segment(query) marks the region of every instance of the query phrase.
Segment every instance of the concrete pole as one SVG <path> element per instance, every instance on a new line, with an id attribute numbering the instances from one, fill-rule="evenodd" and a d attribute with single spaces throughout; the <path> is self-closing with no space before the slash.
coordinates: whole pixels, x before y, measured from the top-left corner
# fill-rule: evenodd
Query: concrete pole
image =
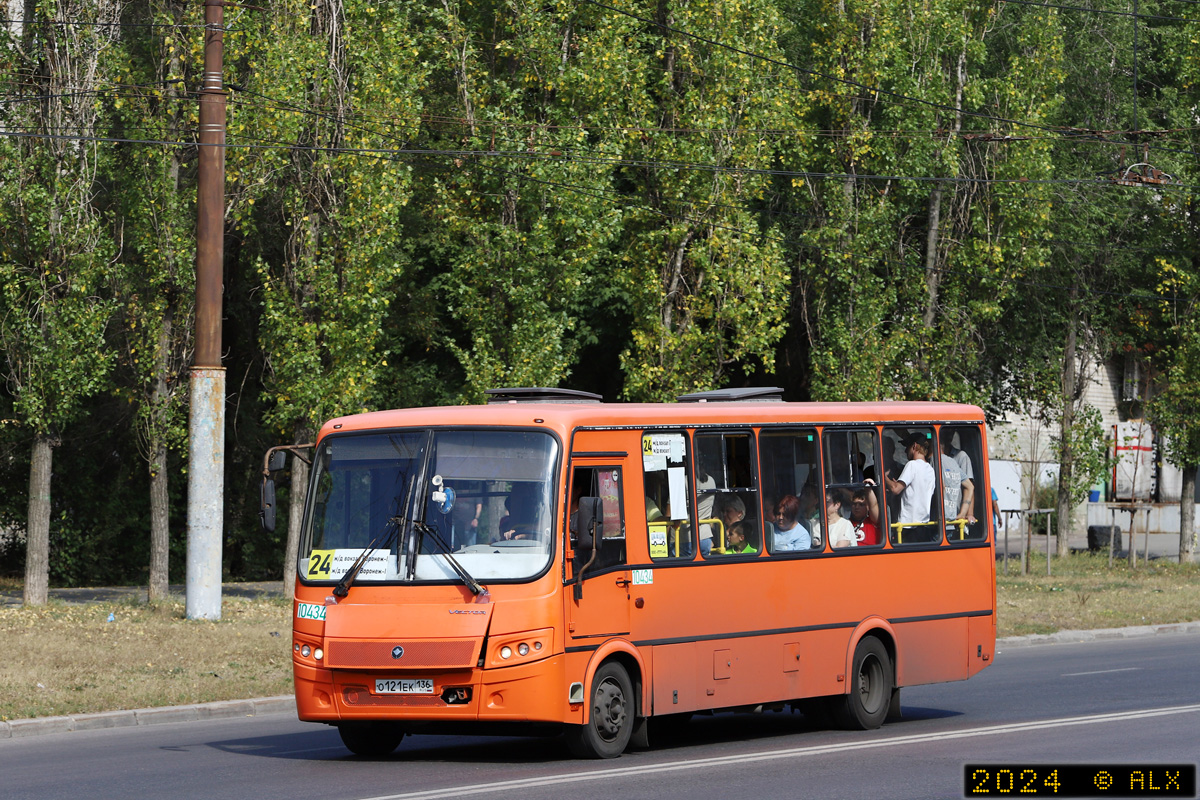
<path id="1" fill-rule="evenodd" d="M 223 509 L 225 372 L 221 364 L 221 334 L 223 277 L 225 97 L 223 86 L 223 0 L 205 0 L 205 55 L 203 88 L 200 95 L 197 218 L 197 259 L 194 363 L 191 372 L 189 434 L 188 529 L 186 593 L 186 611 L 188 619 L 221 619 Z"/>

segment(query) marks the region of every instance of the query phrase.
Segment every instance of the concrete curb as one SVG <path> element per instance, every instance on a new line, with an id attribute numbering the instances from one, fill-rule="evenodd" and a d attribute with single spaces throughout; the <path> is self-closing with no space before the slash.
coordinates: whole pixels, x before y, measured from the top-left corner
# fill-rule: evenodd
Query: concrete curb
<path id="1" fill-rule="evenodd" d="M 291 695 L 241 700 L 223 701 L 209 703 L 27 719 L 0 722 L 0 739 L 19 738 L 51 734 L 203 720 L 211 719 L 296 713 L 295 698 Z"/>
<path id="2" fill-rule="evenodd" d="M 1142 638 L 1160 635 L 1191 634 L 1200 634 L 1200 621 L 1193 622 L 1105 629 L 1065 631 L 1059 631 L 1052 634 L 1035 634 L 997 639 L 996 643 L 997 649 L 1004 647 L 1018 648 L 1049 644 L 1077 643 L 1108 640 Z"/>

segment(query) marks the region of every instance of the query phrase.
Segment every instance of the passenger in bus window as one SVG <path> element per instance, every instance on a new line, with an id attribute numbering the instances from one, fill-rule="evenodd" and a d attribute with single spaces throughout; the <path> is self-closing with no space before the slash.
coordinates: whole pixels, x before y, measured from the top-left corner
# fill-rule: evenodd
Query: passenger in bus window
<path id="1" fill-rule="evenodd" d="M 845 497 L 841 490 L 831 489 L 826 492 L 826 508 L 827 528 L 829 540 L 832 547 L 836 548 L 853 546 L 857 546 L 857 537 L 855 533 L 854 526 L 842 513 Z"/>
<path id="2" fill-rule="evenodd" d="M 864 545 L 874 545 L 879 543 L 878 527 L 880 514 L 879 503 L 874 488 L 863 487 L 855 490 L 852 496 L 850 521 L 855 532 L 856 541 Z"/>
<path id="3" fill-rule="evenodd" d="M 698 495 L 697 510 L 699 520 L 712 520 L 716 501 L 716 479 L 710 474 L 704 471 L 701 466 L 697 469 L 696 487 Z M 701 522 L 699 526 L 700 540 L 700 549 L 702 556 L 707 558 L 710 554 L 713 544 L 713 525 L 709 522 Z"/>
<path id="4" fill-rule="evenodd" d="M 499 522 L 497 535 L 492 541 L 536 538 L 539 512 L 539 487 L 533 484 L 519 484 L 515 485 L 503 504 L 507 513 Z"/>
<path id="5" fill-rule="evenodd" d="M 726 554 L 751 555 L 757 554 L 757 550 L 750 541 L 752 537 L 752 526 L 750 522 L 743 520 L 732 523 L 726 533 L 727 539 Z"/>
<path id="6" fill-rule="evenodd" d="M 951 457 L 943 452 L 939 459 L 942 478 L 943 506 L 944 519 L 947 523 L 960 518 L 959 513 L 963 491 L 963 479 L 961 471 L 956 461 Z"/>
<path id="7" fill-rule="evenodd" d="M 905 524 L 910 523 L 926 523 L 930 521 L 930 507 L 935 485 L 935 473 L 933 468 L 928 462 L 930 451 L 923 434 L 913 434 L 903 440 L 908 460 L 903 467 L 900 475 L 894 479 L 885 474 L 884 479 L 888 492 L 901 498 L 898 522 Z"/>
<path id="8" fill-rule="evenodd" d="M 968 453 L 953 444 L 954 434 L 943 433 L 943 446 L 947 454 L 953 457 L 958 464 L 965 478 L 974 482 L 974 471 L 972 461 Z"/>
<path id="9" fill-rule="evenodd" d="M 653 498 L 647 495 L 645 499 L 646 513 L 646 518 L 647 522 L 658 522 L 664 520 L 665 516 Z"/>
<path id="10" fill-rule="evenodd" d="M 774 536 L 774 548 L 776 552 L 785 552 L 805 550 L 810 549 L 812 545 L 811 536 L 808 530 L 797 521 L 800 511 L 800 501 L 796 496 L 788 494 L 782 497 L 775 506 L 774 513 L 776 530 Z"/>
<path id="11" fill-rule="evenodd" d="M 806 484 L 803 488 L 799 499 L 800 509 L 799 524 L 805 528 L 809 534 L 812 548 L 818 548 L 822 547 L 821 528 L 821 505 L 822 493 L 814 484 Z"/>
<path id="12" fill-rule="evenodd" d="M 944 480 L 943 493 L 944 491 L 947 520 L 956 519 L 966 519 L 972 523 L 976 521 L 973 510 L 974 500 L 974 485 L 970 459 L 964 451 L 953 448 L 950 437 L 943 435 L 941 440 Z M 958 487 L 958 491 L 951 491 L 951 483 L 952 477 L 956 481 L 953 486 Z M 952 510 L 951 495 L 955 496 Z M 952 464 L 954 469 L 947 469 Z M 962 468 L 965 462 L 966 469 Z"/>
<path id="13" fill-rule="evenodd" d="M 718 506 L 717 515 L 722 521 L 727 531 L 736 523 L 744 519 L 746 512 L 745 504 L 740 497 L 735 494 L 728 494 L 723 496 Z"/>

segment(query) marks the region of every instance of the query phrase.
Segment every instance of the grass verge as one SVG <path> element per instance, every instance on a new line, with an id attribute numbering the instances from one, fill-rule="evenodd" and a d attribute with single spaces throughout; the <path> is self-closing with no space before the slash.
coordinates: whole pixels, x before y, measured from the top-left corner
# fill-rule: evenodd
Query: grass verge
<path id="1" fill-rule="evenodd" d="M 71 605 L 55 602 L 40 608 L 0 607 L 0 641 L 5 642 L 8 657 L 0 663 L 0 720 L 193 703 L 291 693 L 290 600 L 225 597 L 220 622 L 186 620 L 182 603 L 153 606 L 135 602 Z M 1053 577 L 1046 577 L 1044 556 L 1032 555 L 1029 575 L 1019 575 L 1019 561 L 1010 561 L 1009 576 L 998 563 L 998 635 L 1003 637 L 1068 629 L 1096 629 L 1200 620 L 1200 565 L 1151 562 L 1130 571 L 1122 560 L 1109 569 L 1106 556 L 1077 555 L 1052 561 Z"/>
<path id="2" fill-rule="evenodd" d="M 998 637 L 1053 632 L 1060 630 L 1083 630 L 1200 621 L 1200 564 L 1178 564 L 1165 561 L 1152 561 L 1131 570 L 1123 560 L 1115 561 L 1111 570 L 1107 564 L 1107 555 L 1076 554 L 1064 559 L 1054 558 L 1051 564 L 1052 576 L 1046 577 L 1046 557 L 1035 553 L 1031 556 L 1029 575 L 1019 575 L 1020 560 L 1009 560 L 1009 575 L 1004 575 L 1002 562 L 997 562 L 997 607 Z"/>
<path id="3" fill-rule="evenodd" d="M 280 599 L 252 600 L 226 597 L 223 601 L 222 620 L 217 622 L 186 620 L 183 604 L 116 603 L 69 605 L 57 602 L 38 608 L 0 607 L 0 641 L 5 642 L 7 657 L 0 662 L 0 720 L 184 704 L 285 694 L 291 693 L 290 602 Z"/>

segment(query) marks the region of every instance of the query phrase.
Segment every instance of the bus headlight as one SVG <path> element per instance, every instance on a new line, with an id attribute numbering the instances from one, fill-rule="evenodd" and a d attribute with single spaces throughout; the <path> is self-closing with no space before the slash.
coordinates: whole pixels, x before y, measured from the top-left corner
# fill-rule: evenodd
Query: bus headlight
<path id="1" fill-rule="evenodd" d="M 490 646 L 490 654 L 487 660 L 487 666 L 506 666 L 528 662 L 548 656 L 553 650 L 553 628 L 533 630 L 500 637 Z"/>

